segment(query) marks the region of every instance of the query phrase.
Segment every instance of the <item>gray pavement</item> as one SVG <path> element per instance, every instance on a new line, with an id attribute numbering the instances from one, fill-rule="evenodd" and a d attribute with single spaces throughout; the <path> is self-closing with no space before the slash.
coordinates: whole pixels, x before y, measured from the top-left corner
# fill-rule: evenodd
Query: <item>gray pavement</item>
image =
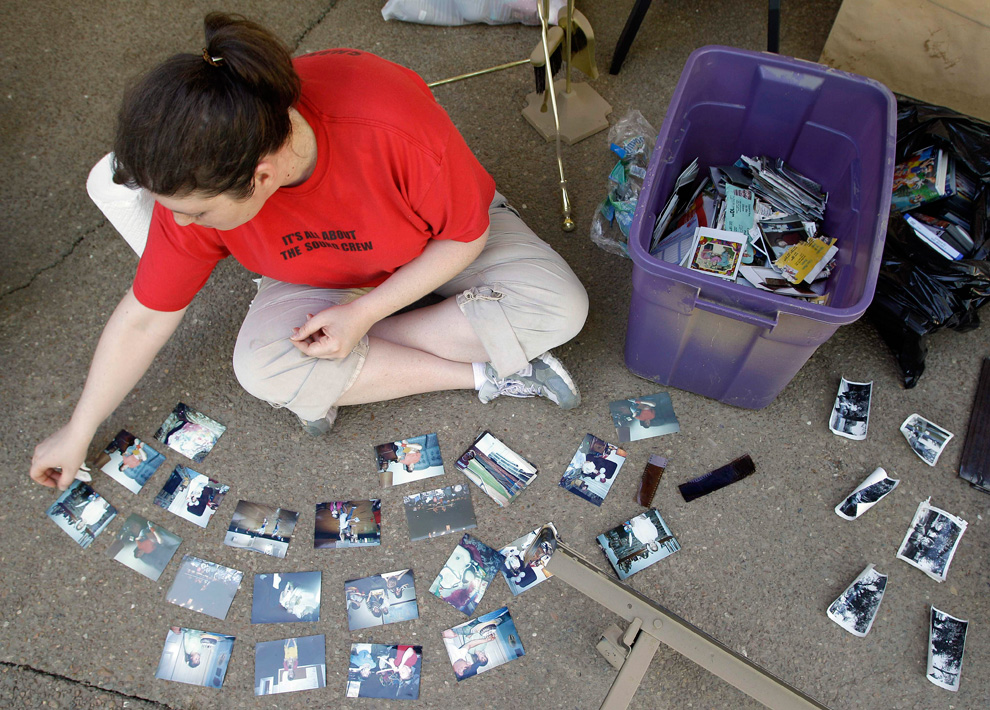
<path id="1" fill-rule="evenodd" d="M 630 585 L 832 708 L 982 708 L 990 694 L 988 522 L 990 499 L 955 476 L 981 359 L 988 354 L 986 329 L 933 337 L 927 372 L 916 389 L 904 391 L 893 359 L 867 323 L 846 325 L 824 344 L 770 407 L 752 412 L 639 379 L 626 370 L 623 357 L 632 264 L 597 248 L 587 233 L 613 161 L 603 133 L 563 151 L 579 229 L 571 235 L 561 232 L 554 151 L 519 115 L 533 75 L 523 67 L 437 89 L 435 94 L 525 220 L 564 255 L 589 290 L 592 311 L 582 334 L 558 352 L 583 388 L 583 407 L 563 413 L 545 400 L 498 400 L 484 407 L 469 392 L 441 393 L 343 410 L 334 431 L 322 440 L 307 439 L 288 412 L 275 411 L 240 390 L 229 366 L 234 337 L 252 291 L 251 277 L 233 262 L 219 268 L 148 375 L 101 428 L 89 451 L 92 457 L 122 427 L 148 440 L 176 401 L 186 402 L 228 425 L 227 432 L 199 469 L 232 486 L 209 527 L 198 528 L 152 505 L 167 470 L 186 460 L 174 452 L 141 494 L 133 495 L 100 473 L 93 484 L 122 514 L 84 551 L 45 518 L 55 494 L 27 480 L 32 447 L 66 420 L 81 388 L 102 324 L 130 282 L 137 259 L 84 194 L 86 172 L 109 148 L 117 104 L 126 79 L 175 51 L 199 51 L 202 15 L 214 5 L 199 1 L 35 3 L 9 0 L 0 6 L 3 235 L 0 244 L 0 398 L 8 413 L 0 430 L 0 461 L 8 490 L 0 506 L 0 707 L 299 708 L 313 703 L 378 707 L 375 702 L 342 700 L 350 642 L 422 643 L 425 654 L 420 698 L 409 707 L 597 708 L 616 674 L 593 647 L 614 616 L 555 579 L 515 597 L 496 579 L 478 611 L 509 605 L 527 653 L 522 659 L 463 683 L 455 683 L 439 634 L 465 618 L 426 591 L 455 543 L 452 537 L 409 543 L 401 501 L 417 484 L 381 490 L 371 457 L 373 444 L 437 431 L 448 468 L 439 485 L 460 481 L 451 463 L 485 427 L 536 463 L 541 473 L 530 490 L 505 510 L 476 493 L 477 536 L 499 547 L 550 520 L 573 547 L 605 567 L 594 536 L 642 511 L 632 500 L 643 468 L 652 452 L 671 459 L 654 501 L 682 545 L 682 551 L 631 578 Z M 431 80 L 528 56 L 539 35 L 531 26 L 433 28 L 381 20 L 379 2 L 308 0 L 279 4 L 254 0 L 224 5 L 272 27 L 299 53 L 337 45 L 366 49 L 409 66 Z M 578 4 L 595 27 L 601 76 L 592 86 L 614 106 L 613 120 L 636 107 L 659 129 L 683 63 L 694 48 L 713 43 L 760 50 L 765 44 L 765 2 L 654 3 L 619 76 L 607 75 L 608 62 L 632 1 Z M 179 565 L 174 559 L 156 584 L 107 557 L 106 549 L 129 513 L 142 514 L 183 537 L 180 551 L 243 570 L 246 578 L 224 622 L 173 605 L 163 599 Z M 627 445 L 628 460 L 603 507 L 595 508 L 555 484 L 586 431 L 613 441 L 609 400 L 669 391 L 682 432 Z M 759 704 L 672 652 L 661 648 L 632 703 L 632 708 L 756 708 Z M 326 635 L 327 689 L 263 699 L 253 696 L 254 643 L 310 634 Z M 224 688 L 216 691 L 154 679 L 167 628 L 173 624 L 237 636 Z M 343 580 L 412 566 L 420 598 L 419 620 L 350 633 L 344 617 Z M 255 572 L 323 570 L 322 621 L 310 624 L 251 626 L 251 577 Z M 933 504 L 970 522 L 944 584 L 894 558 L 917 505 L 930 496 Z M 384 544 L 372 549 L 313 550 L 314 503 L 375 496 L 383 498 Z M 238 499 L 268 502 L 302 512 L 296 534 L 284 561 L 221 544 Z M 925 680 L 928 612 L 931 604 L 971 623 L 960 690 L 950 694 Z M 824 616 L 826 607 L 869 562 L 890 577 L 887 594 L 870 635 L 856 639 Z M 817 60 L 840 2 L 784 3 L 781 52 Z M 869 438 L 858 443 L 831 435 L 826 422 L 840 376 L 876 383 Z M 841 521 L 832 506 L 879 464 L 902 482 L 890 497 L 855 523 Z M 757 474 L 716 494 L 685 504 L 675 486 L 745 453 L 756 461 Z M 915 411 L 957 434 L 936 467 L 926 466 L 906 445 L 897 426 Z"/>

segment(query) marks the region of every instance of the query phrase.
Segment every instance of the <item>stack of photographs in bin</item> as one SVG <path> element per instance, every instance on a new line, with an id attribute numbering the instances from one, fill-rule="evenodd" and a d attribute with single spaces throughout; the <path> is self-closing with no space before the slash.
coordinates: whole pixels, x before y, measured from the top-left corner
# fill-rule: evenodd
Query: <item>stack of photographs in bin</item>
<path id="1" fill-rule="evenodd" d="M 836 242 L 821 230 L 828 196 L 822 186 L 795 170 L 781 159 L 742 156 L 732 165 L 710 167 L 706 175 L 696 159 L 685 167 L 677 179 L 672 193 L 655 221 L 649 252 L 656 258 L 694 271 L 780 295 L 804 299 L 814 303 L 827 303 L 827 280 L 835 266 Z"/>

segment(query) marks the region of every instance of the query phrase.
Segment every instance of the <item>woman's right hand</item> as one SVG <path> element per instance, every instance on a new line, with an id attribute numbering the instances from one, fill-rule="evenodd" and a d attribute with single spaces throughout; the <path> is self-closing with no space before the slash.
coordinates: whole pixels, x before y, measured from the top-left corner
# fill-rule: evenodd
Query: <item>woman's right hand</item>
<path id="1" fill-rule="evenodd" d="M 71 424 L 67 424 L 42 442 L 35 449 L 30 470 L 30 477 L 35 481 L 48 487 L 56 487 L 63 492 L 71 485 L 78 470 L 84 462 L 91 436 L 76 431 Z"/>

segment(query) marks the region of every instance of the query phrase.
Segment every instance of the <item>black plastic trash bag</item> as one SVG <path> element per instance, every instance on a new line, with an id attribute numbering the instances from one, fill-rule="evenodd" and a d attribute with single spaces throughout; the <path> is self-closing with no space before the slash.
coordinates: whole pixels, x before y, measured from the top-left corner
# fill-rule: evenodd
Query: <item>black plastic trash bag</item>
<path id="1" fill-rule="evenodd" d="M 978 309 L 990 299 L 990 243 L 987 232 L 990 202 L 990 125 L 942 107 L 924 104 L 908 98 L 898 97 L 897 161 L 932 144 L 947 150 L 976 178 L 979 191 L 974 201 L 971 234 L 974 246 L 965 259 L 953 261 L 941 256 L 918 237 L 900 213 L 892 211 L 889 219 L 883 258 L 874 298 L 866 314 L 897 359 L 906 388 L 915 387 L 924 371 L 927 352 L 927 336 L 944 328 L 965 331 L 979 327 Z"/>

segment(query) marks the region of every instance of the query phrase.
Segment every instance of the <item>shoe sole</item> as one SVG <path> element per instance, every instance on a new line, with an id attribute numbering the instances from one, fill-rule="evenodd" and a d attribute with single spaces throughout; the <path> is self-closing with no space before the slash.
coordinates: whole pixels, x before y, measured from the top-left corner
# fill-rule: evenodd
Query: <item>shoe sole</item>
<path id="1" fill-rule="evenodd" d="M 566 407 L 548 393 L 548 398 L 561 408 L 567 410 L 575 408 L 580 405 L 581 399 L 580 390 L 569 374 L 562 362 L 548 351 L 537 358 L 549 365 L 552 371 L 560 377 L 574 394 L 575 402 Z"/>

